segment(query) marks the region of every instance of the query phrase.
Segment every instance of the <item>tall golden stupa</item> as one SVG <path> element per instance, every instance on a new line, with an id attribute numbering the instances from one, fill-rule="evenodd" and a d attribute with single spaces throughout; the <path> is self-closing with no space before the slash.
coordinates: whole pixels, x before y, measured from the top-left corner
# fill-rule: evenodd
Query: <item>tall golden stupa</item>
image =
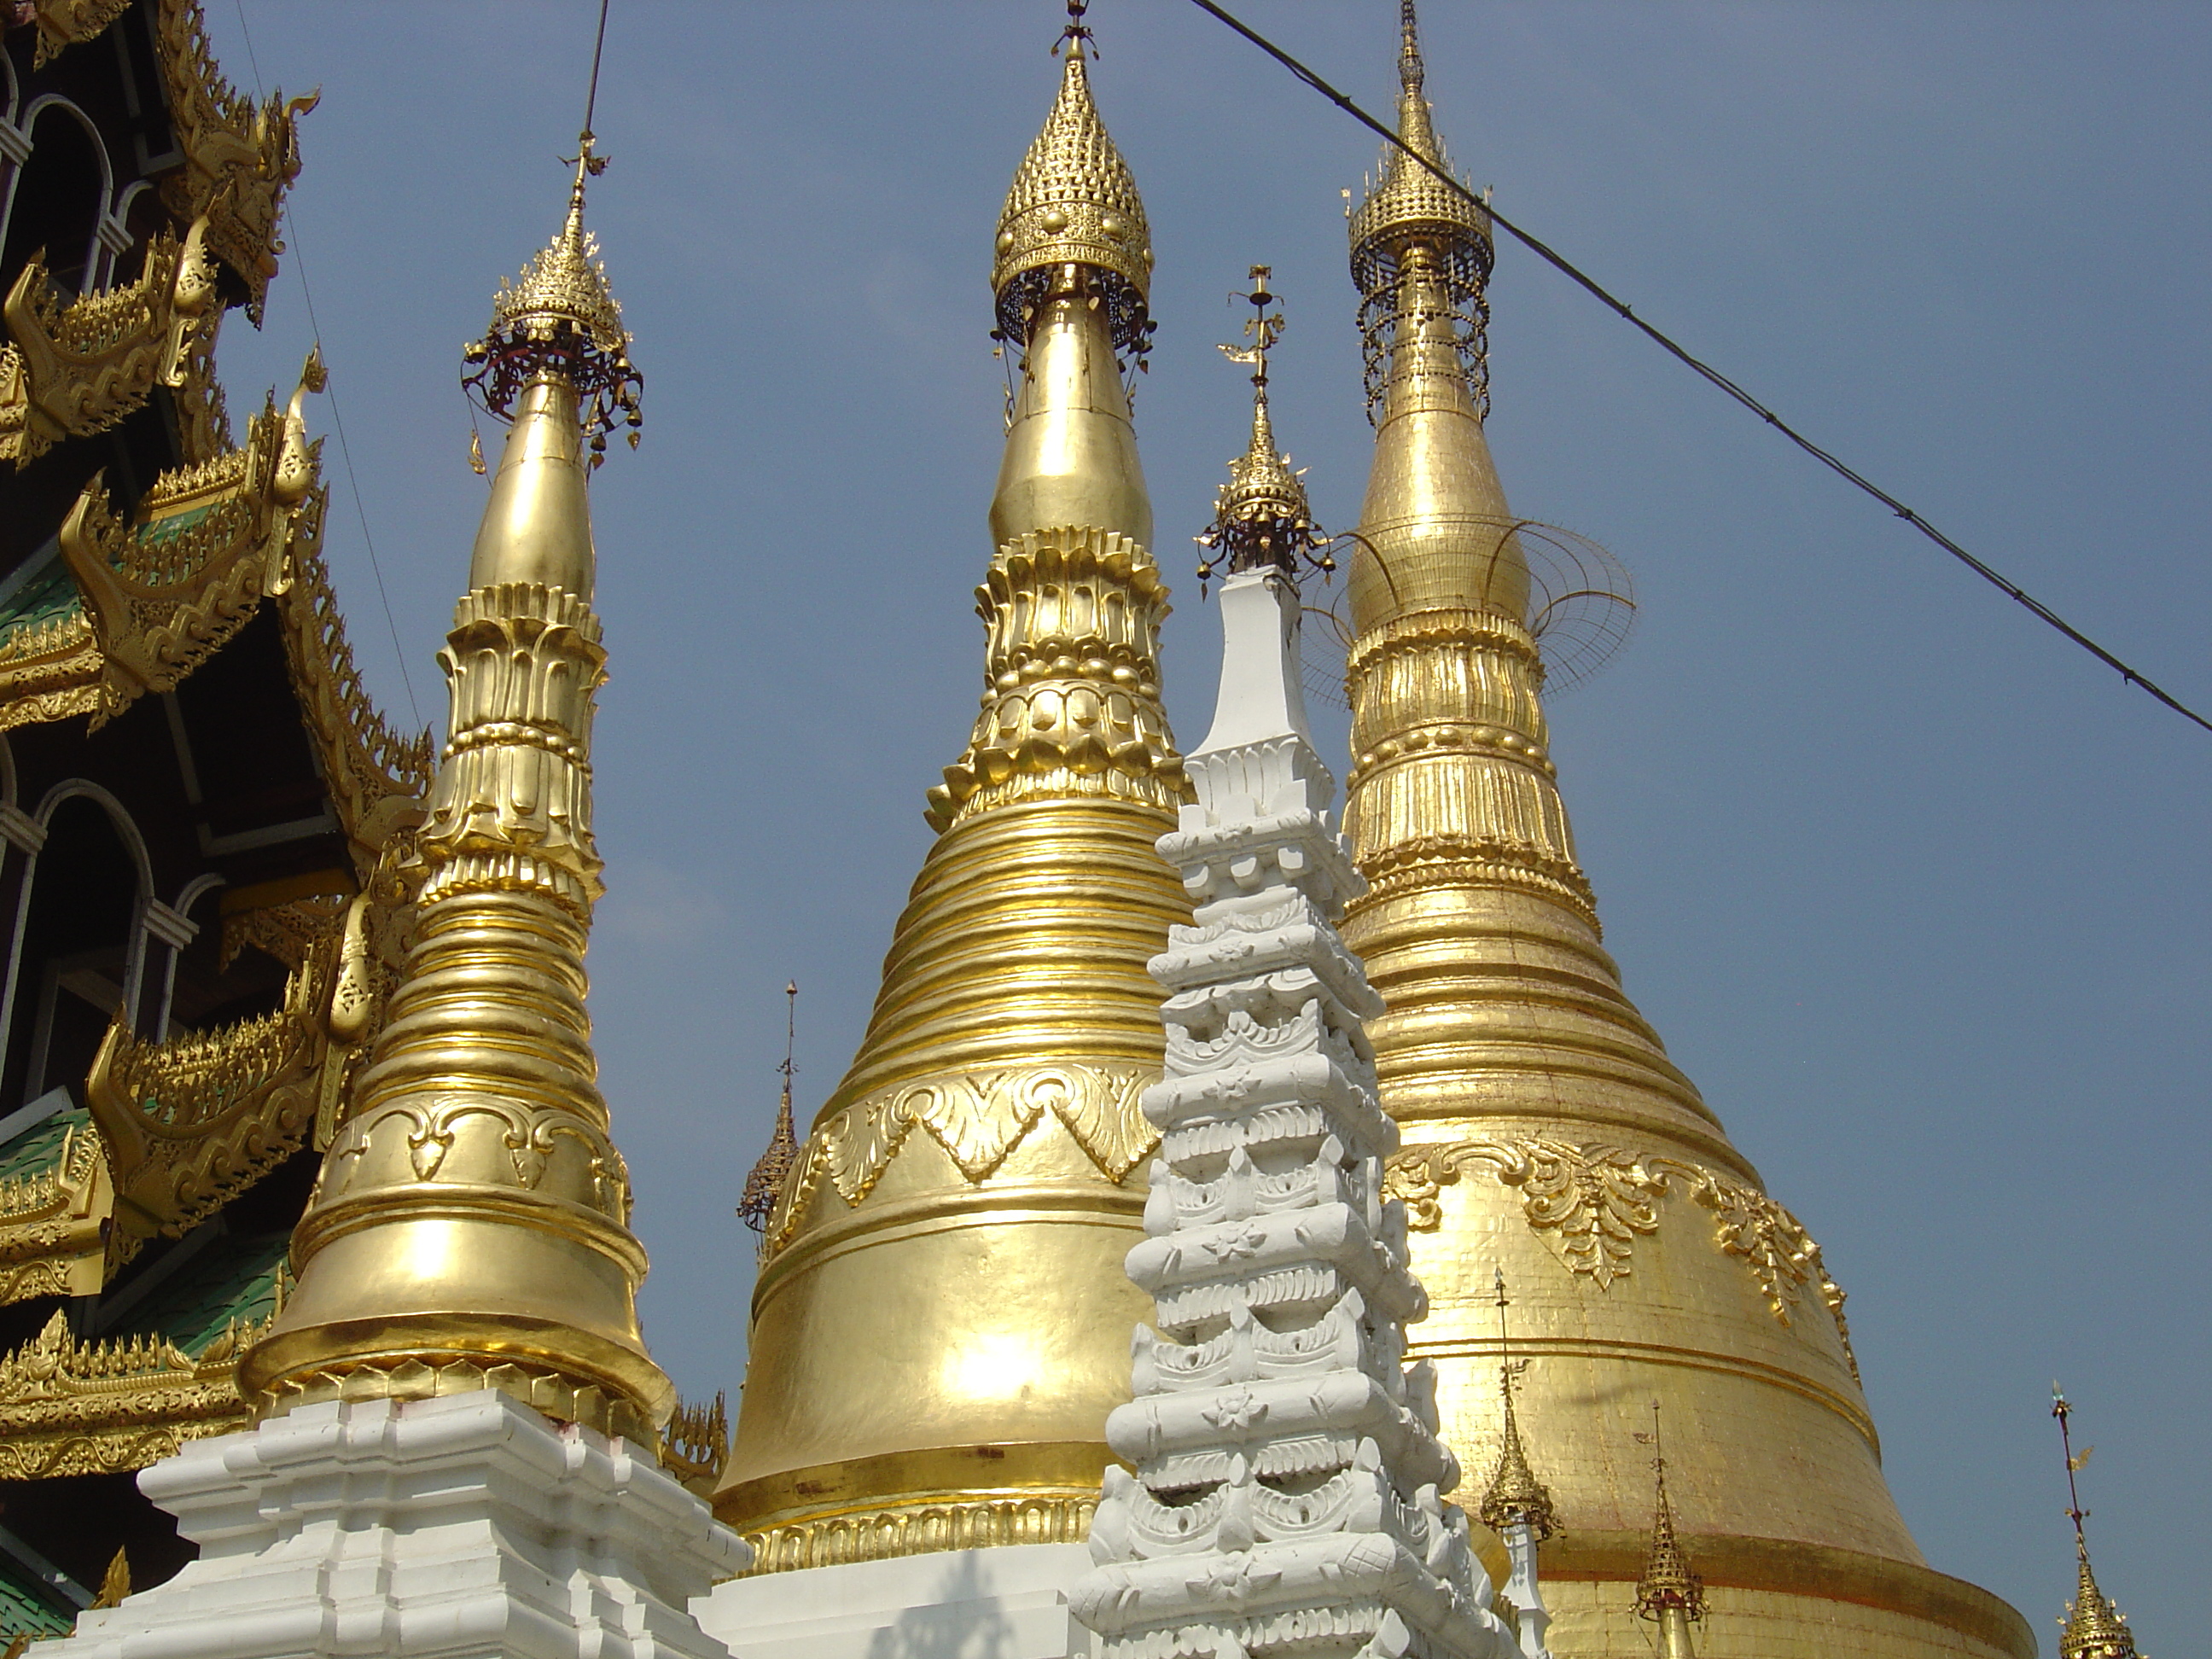
<path id="1" fill-rule="evenodd" d="M 1371 1026 L 1384 1103 L 1406 1134 L 1390 1181 L 1412 1212 L 1414 1265 L 1432 1300 L 1410 1352 L 1437 1362 L 1445 1436 L 1476 1466 L 1497 1442 L 1490 1382 L 1500 1358 L 1488 1291 L 1498 1267 L 1521 1288 L 1515 1354 L 1533 1358 L 1517 1402 L 1564 1528 L 1540 1554 L 1554 1649 L 1565 1655 L 1644 1655 L 1651 1635 L 1634 1613 L 1650 1492 L 1634 1435 L 1656 1401 L 1669 1423 L 1672 1513 L 1708 1587 L 1700 1651 L 1713 1656 L 2033 1656 L 2033 1639 L 2019 1615 L 1993 1595 L 1928 1568 L 1889 1495 L 1835 1285 L 1806 1229 L 1773 1199 L 1621 989 L 1574 846 L 1547 746 L 1528 562 L 1486 442 L 1485 289 L 1493 255 L 1487 214 L 1395 148 L 1350 227 L 1376 439 L 1348 592 L 1354 635 L 1347 667 L 1354 724 L 1346 823 L 1370 891 L 1351 905 L 1343 929 L 1389 1007 Z M 1410 0 L 1403 0 L 1399 133 L 1408 149 L 1441 167 Z"/>
<path id="2" fill-rule="evenodd" d="M 1158 1076 L 1164 1041 L 1146 964 L 1189 910 L 1175 875 L 1152 850 L 1188 792 L 1158 698 L 1158 633 L 1168 598 L 1149 549 L 1153 524 L 1123 382 L 1123 365 L 1146 346 L 1151 246 L 1142 201 L 1092 102 L 1080 19 L 1068 27 L 1060 94 L 1006 199 L 992 271 L 999 336 L 1022 374 L 989 520 L 995 552 L 975 600 L 987 635 L 983 696 L 968 748 L 930 793 L 927 819 L 939 834 L 896 926 L 872 1019 L 853 1066 L 819 1114 L 768 1219 L 752 1309 L 748 1381 L 716 1512 L 760 1545 L 762 1571 L 803 1568 L 979 1545 L 1080 1542 L 1107 1463 L 1104 1418 L 1127 1395 L 1128 1334 L 1146 1307 L 1121 1270 L 1144 1207 L 1142 1164 L 1158 1140 L 1137 1097 Z"/>

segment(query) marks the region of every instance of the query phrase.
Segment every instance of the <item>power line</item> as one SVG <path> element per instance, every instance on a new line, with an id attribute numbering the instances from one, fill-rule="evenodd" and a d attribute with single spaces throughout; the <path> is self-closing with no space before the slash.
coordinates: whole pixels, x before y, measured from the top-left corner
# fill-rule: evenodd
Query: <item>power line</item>
<path id="1" fill-rule="evenodd" d="M 380 602 L 386 622 L 415 727 L 424 726 L 414 690 L 366 513 L 347 437 L 335 376 L 331 376 L 325 386 L 349 487 L 368 556 Z M 296 219 L 287 201 L 283 215 L 290 239 L 289 249 L 298 274 L 313 337 L 319 351 L 324 347 Z M 258 99 L 265 95 L 242 0 L 234 0 Z M 326 362 L 331 354 L 322 352 Z"/>
<path id="2" fill-rule="evenodd" d="M 1302 63 L 1210 0 L 1192 0 L 1194 4 L 1279 63 L 1287 70 L 1430 173 L 1449 189 L 1481 208 L 1494 223 L 1675 359 L 1777 431 L 1791 444 L 1875 500 L 1998 590 L 2161 703 L 2210 732 L 2212 720 L 2194 711 L 1923 518 L 1918 513 L 1790 425 L 1757 397 L 1635 313 L 1632 308 L 1541 240 L 1516 224 L 1440 167 L 1406 145 L 1396 133 Z"/>

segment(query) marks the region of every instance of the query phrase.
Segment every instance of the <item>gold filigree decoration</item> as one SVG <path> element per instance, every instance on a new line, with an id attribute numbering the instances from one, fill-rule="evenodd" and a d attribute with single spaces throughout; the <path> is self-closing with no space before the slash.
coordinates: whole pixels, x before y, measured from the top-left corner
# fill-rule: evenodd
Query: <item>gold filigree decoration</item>
<path id="1" fill-rule="evenodd" d="M 349 900 L 344 894 L 318 894 L 226 915 L 223 918 L 218 966 L 226 972 L 241 950 L 252 945 L 295 972 L 303 967 L 314 946 L 335 936 L 343 923 Z"/>
<path id="2" fill-rule="evenodd" d="M 290 410 L 279 414 L 272 398 L 252 426 L 247 445 L 210 462 L 161 473 L 129 525 L 117 518 L 99 475 L 87 485 L 59 532 L 60 555 L 77 587 L 100 659 L 93 725 L 104 724 L 143 693 L 169 690 L 244 625 L 264 593 L 281 593 L 291 582 L 295 547 L 319 544 L 327 493 L 315 483 L 319 444 L 307 443 L 295 393 Z M 24 709 L 0 708 L 0 729 L 24 721 Z M 320 384 L 320 364 L 311 358 L 301 390 Z"/>
<path id="3" fill-rule="evenodd" d="M 1564 1265 L 1603 1290 L 1632 1272 L 1633 1239 L 1658 1231 L 1658 1199 L 1680 1187 L 1715 1218 L 1715 1243 L 1723 1253 L 1745 1262 L 1778 1322 L 1790 1326 L 1794 1299 L 1812 1285 L 1833 1319 L 1852 1376 L 1859 1376 L 1843 1310 L 1846 1296 L 1826 1269 L 1820 1247 L 1794 1215 L 1768 1195 L 1700 1165 L 1603 1144 L 1582 1145 L 1539 1137 L 1408 1146 L 1392 1157 L 1386 1173 L 1385 1194 L 1407 1204 L 1411 1230 L 1433 1232 L 1442 1224 L 1441 1188 L 1473 1170 L 1489 1169 L 1502 1183 L 1522 1190 L 1524 1216 L 1534 1231 L 1554 1241 Z"/>
<path id="4" fill-rule="evenodd" d="M 365 692 L 316 535 L 296 538 L 289 556 L 293 580 L 276 603 L 295 693 L 321 759 L 323 779 L 347 837 L 359 878 L 367 881 L 395 830 L 412 830 L 422 818 L 434 769 L 434 746 L 428 730 L 410 738 L 396 734 Z"/>
<path id="5" fill-rule="evenodd" d="M 1071 42 L 1059 94 L 1042 128 L 1017 169 L 1000 216 L 991 281 L 994 292 L 1003 292 L 1025 272 L 1075 263 L 1109 272 L 1142 297 L 1147 290 L 1153 261 L 1146 217 L 1133 178 L 1099 117 L 1091 90 L 1083 47 Z"/>
<path id="6" fill-rule="evenodd" d="M 42 254 L 27 262 L 0 307 L 9 338 L 0 351 L 0 459 L 12 459 L 19 470 L 65 439 L 103 432 L 146 402 L 156 383 L 171 381 L 206 331 L 211 317 L 202 247 L 204 224 L 196 224 L 185 244 L 164 231 L 151 240 L 138 278 L 124 287 L 71 298 L 51 283 Z"/>
<path id="7" fill-rule="evenodd" d="M 362 1051 L 358 1024 L 352 1042 L 337 1042 L 329 1030 L 329 1014 L 339 970 L 340 939 L 335 934 L 317 944 L 289 978 L 278 1011 L 206 1034 L 164 1043 L 142 1042 L 118 1023 L 110 1027 L 87 1079 L 88 1103 L 106 1142 L 116 1190 L 115 1215 L 118 1227 L 140 1237 L 182 1234 L 302 1147 L 318 1121 L 343 1094 L 353 1064 Z"/>
<path id="8" fill-rule="evenodd" d="M 52 1159 L 41 1167 L 0 1180 L 0 1305 L 45 1296 L 94 1295 L 103 1288 L 112 1255 L 106 1233 L 112 1206 L 112 1187 L 100 1136 L 88 1121 L 76 1121 L 65 1127 Z"/>
<path id="9" fill-rule="evenodd" d="M 1086 1540 L 1097 1500 L 1096 1492 L 1085 1494 L 1043 1494 L 969 1501 L 924 1501 L 871 1511 L 812 1519 L 744 1534 L 756 1553 L 747 1576 L 957 1550 L 1030 1544 L 1081 1543 Z"/>
<path id="10" fill-rule="evenodd" d="M 268 282 L 275 276 L 283 246 L 278 233 L 283 196 L 301 169 L 295 118 L 315 106 L 316 94 L 287 101 L 278 91 L 260 106 L 234 89 L 220 73 L 208 40 L 198 0 L 159 0 L 155 28 L 155 44 L 178 143 L 186 163 L 161 183 L 162 199 L 179 224 L 208 220 L 207 248 L 240 276 L 247 289 L 249 317 L 259 327 Z"/>
<path id="11" fill-rule="evenodd" d="M 130 1472 L 176 1454 L 185 1441 L 244 1428 L 248 1414 L 235 1386 L 237 1353 L 267 1326 L 235 1321 L 200 1354 L 190 1357 L 165 1338 L 144 1337 L 90 1345 L 79 1343 L 70 1331 L 66 1313 L 58 1311 L 36 1338 L 0 1359 L 0 1480 L 21 1480 Z"/>
<path id="12" fill-rule="evenodd" d="M 31 19 L 37 31 L 32 66 L 34 71 L 43 68 L 52 58 L 72 46 L 96 38 L 128 9 L 133 0 L 35 0 Z"/>
<path id="13" fill-rule="evenodd" d="M 1155 641 L 1170 607 L 1157 568 L 1142 547 L 1117 532 L 1091 529 L 1027 532 L 1001 547 L 976 595 L 976 610 L 987 626 L 987 690 L 969 747 L 929 793 L 926 817 L 937 830 L 1009 801 L 1035 798 L 1109 796 L 1173 811 L 1190 795 L 1161 702 Z"/>
<path id="14" fill-rule="evenodd" d="M 1159 1131 L 1141 1113 L 1139 1097 L 1158 1075 L 1135 1070 L 1070 1066 L 946 1076 L 904 1085 L 845 1108 L 827 1119 L 807 1140 L 768 1222 L 763 1249 L 771 1255 L 787 1243 L 802 1221 L 814 1193 L 826 1181 L 848 1206 L 860 1205 L 878 1182 L 912 1128 L 920 1125 L 939 1144 L 971 1183 L 988 1179 L 1048 1111 L 1058 1119 L 1097 1166 L 1118 1184 L 1158 1145 Z"/>
<path id="15" fill-rule="evenodd" d="M 679 1403 L 659 1437 L 659 1455 L 663 1468 L 688 1488 L 702 1498 L 710 1498 L 726 1463 L 731 1449 L 725 1395 L 718 1391 L 711 1407 Z"/>

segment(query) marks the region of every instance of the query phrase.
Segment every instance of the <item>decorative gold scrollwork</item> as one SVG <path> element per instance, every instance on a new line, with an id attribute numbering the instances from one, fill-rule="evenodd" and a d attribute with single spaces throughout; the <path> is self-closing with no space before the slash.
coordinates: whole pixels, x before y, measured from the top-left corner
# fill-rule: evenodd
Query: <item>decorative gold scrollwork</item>
<path id="1" fill-rule="evenodd" d="M 1158 1131 L 1142 1114 L 1139 1097 L 1157 1076 L 1134 1069 L 1068 1065 L 942 1077 L 902 1086 L 845 1108 L 824 1121 L 807 1140 L 783 1187 L 764 1234 L 763 1249 L 773 1254 L 794 1233 L 815 1191 L 826 1180 L 848 1206 L 857 1206 L 872 1188 L 913 1127 L 920 1125 L 941 1146 L 969 1182 L 981 1182 L 991 1176 L 1048 1111 L 1059 1119 L 1097 1166 L 1118 1184 L 1158 1145 Z"/>
<path id="2" fill-rule="evenodd" d="M 1793 1297 L 1812 1283 L 1833 1318 L 1852 1374 L 1858 1374 L 1843 1311 L 1845 1294 L 1827 1273 L 1820 1248 L 1796 1218 L 1767 1194 L 1700 1165 L 1603 1144 L 1582 1145 L 1539 1136 L 1408 1146 L 1390 1158 L 1384 1192 L 1406 1204 L 1412 1231 L 1435 1231 L 1442 1222 L 1441 1189 L 1472 1170 L 1488 1168 L 1503 1184 L 1521 1189 L 1524 1217 L 1533 1230 L 1554 1240 L 1565 1266 L 1603 1291 L 1632 1271 L 1633 1238 L 1657 1232 L 1658 1199 L 1674 1191 L 1675 1181 L 1716 1218 L 1715 1243 L 1725 1254 L 1745 1262 L 1778 1322 L 1790 1326 Z"/>

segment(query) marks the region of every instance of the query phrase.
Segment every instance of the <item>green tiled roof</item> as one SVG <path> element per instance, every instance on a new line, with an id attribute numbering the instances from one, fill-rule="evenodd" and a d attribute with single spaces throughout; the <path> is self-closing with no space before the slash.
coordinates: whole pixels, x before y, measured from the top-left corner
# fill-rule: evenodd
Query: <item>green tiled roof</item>
<path id="1" fill-rule="evenodd" d="M 83 609 L 80 591 L 57 549 L 39 567 L 6 586 L 12 589 L 0 603 L 0 643 L 19 631 L 50 623 Z"/>
<path id="2" fill-rule="evenodd" d="M 275 1306 L 276 1275 L 289 1248 L 289 1236 L 282 1235 L 227 1236 L 212 1240 L 168 1281 L 149 1292 L 146 1301 L 105 1336 L 118 1339 L 147 1334 L 164 1336 L 188 1356 L 196 1358 L 222 1334 L 234 1318 L 245 1324 L 266 1319 Z"/>
<path id="3" fill-rule="evenodd" d="M 30 1176 L 53 1166 L 60 1158 L 63 1139 L 72 1127 L 89 1132 L 90 1115 L 84 1108 L 75 1108 L 59 1111 L 0 1146 L 0 1180 Z"/>
<path id="4" fill-rule="evenodd" d="M 0 1637 L 11 1638 L 26 1633 L 39 1638 L 68 1634 L 74 1627 L 74 1615 L 59 1611 L 55 1605 L 56 1593 L 40 1583 L 25 1565 L 0 1551 Z"/>

